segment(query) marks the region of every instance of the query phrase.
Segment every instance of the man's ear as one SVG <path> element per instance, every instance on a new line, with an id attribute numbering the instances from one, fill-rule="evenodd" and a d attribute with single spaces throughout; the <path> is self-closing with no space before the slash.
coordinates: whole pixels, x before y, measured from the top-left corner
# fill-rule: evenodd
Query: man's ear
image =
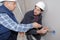
<path id="1" fill-rule="evenodd" d="M 4 4 L 5 6 L 9 6 L 8 2 L 5 1 Z"/>
<path id="2" fill-rule="evenodd" d="M 5 1 L 4 4 L 7 5 L 9 3 Z"/>

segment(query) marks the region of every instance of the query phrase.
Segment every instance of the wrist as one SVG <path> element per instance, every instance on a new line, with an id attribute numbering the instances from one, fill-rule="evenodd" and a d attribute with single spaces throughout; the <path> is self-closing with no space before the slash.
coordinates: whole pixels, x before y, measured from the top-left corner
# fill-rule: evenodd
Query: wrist
<path id="1" fill-rule="evenodd" d="M 40 34 L 42 32 L 39 30 L 37 30 L 37 33 Z"/>

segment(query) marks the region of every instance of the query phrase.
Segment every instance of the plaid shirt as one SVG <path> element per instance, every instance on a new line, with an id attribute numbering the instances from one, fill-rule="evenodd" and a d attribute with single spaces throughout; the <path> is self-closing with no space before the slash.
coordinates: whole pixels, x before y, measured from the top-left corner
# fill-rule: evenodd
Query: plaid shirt
<path id="1" fill-rule="evenodd" d="M 0 13 L 0 24 L 1 24 L 5 27 L 11 30 L 18 32 L 26 32 L 31 28 L 33 28 L 32 23 L 30 24 L 19 24 L 14 21 L 5 13 Z"/>

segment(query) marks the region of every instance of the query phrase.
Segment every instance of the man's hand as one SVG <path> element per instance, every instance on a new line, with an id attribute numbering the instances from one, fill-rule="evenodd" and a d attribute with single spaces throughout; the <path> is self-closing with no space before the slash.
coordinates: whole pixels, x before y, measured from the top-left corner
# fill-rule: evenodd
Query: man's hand
<path id="1" fill-rule="evenodd" d="M 33 24 L 34 29 L 35 28 L 39 28 L 43 25 L 41 25 L 35 22 Z"/>
<path id="2" fill-rule="evenodd" d="M 24 37 L 25 33 L 24 32 L 20 32 L 20 36 L 23 37 Z"/>
<path id="3" fill-rule="evenodd" d="M 44 34 L 48 32 L 48 27 L 44 27 L 40 30 L 37 30 L 37 33 L 40 34 Z"/>

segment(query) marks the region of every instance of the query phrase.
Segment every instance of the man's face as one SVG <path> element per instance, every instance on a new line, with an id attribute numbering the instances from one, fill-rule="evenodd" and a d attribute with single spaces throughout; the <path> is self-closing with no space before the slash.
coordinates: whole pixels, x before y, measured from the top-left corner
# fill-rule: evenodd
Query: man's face
<path id="1" fill-rule="evenodd" d="M 34 14 L 35 15 L 39 15 L 41 12 L 40 8 L 36 6 L 35 5 Z"/>
<path id="2" fill-rule="evenodd" d="M 7 2 L 7 4 L 10 10 L 13 11 L 16 7 L 16 2 Z"/>

